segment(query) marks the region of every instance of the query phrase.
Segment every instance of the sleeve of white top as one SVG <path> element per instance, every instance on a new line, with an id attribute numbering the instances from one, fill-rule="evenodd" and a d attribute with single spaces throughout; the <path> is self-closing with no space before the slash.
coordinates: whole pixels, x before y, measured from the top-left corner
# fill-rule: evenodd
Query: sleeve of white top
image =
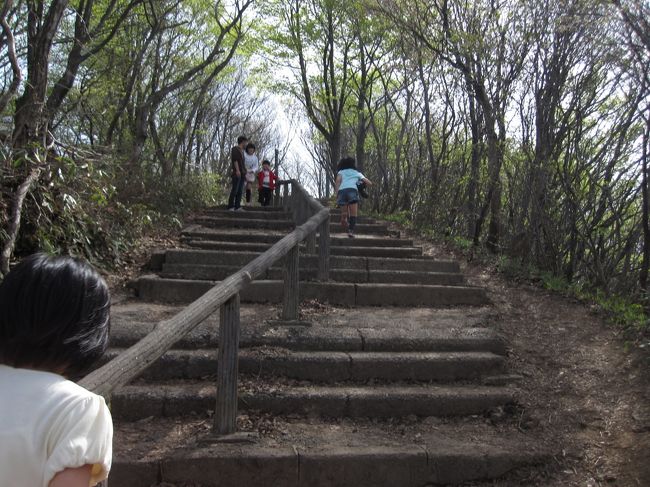
<path id="1" fill-rule="evenodd" d="M 81 399 L 65 411 L 65 416 L 59 419 L 62 423 L 56 429 L 61 432 L 45 466 L 45 477 L 47 486 L 55 474 L 68 468 L 76 468 L 85 465 L 92 465 L 90 487 L 107 478 L 111 466 L 113 425 L 110 413 L 102 396 L 89 396 Z"/>

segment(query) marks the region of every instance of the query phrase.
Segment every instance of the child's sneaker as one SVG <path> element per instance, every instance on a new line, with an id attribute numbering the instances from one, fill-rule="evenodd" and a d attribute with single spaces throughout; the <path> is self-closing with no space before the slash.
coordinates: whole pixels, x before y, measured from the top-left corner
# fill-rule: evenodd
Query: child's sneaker
<path id="1" fill-rule="evenodd" d="M 348 231 L 348 234 L 347 234 L 349 238 L 355 238 L 355 236 L 352 231 Z"/>

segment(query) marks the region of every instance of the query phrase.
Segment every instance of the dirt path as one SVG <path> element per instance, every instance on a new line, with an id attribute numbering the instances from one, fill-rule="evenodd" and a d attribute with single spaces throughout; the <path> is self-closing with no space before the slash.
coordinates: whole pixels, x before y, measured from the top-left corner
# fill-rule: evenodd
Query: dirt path
<path id="1" fill-rule="evenodd" d="M 521 397 L 520 427 L 535 433 L 546 443 L 559 445 L 562 453 L 538 485 L 553 486 L 650 486 L 650 365 L 647 358 L 625 350 L 625 343 L 603 319 L 583 304 L 528 284 L 512 283 L 482 265 L 466 264 L 464 270 L 471 284 L 484 286 L 495 306 L 491 325 L 503 334 L 509 344 L 508 356 L 510 372 L 524 376 L 520 383 Z M 419 241 L 429 255 L 448 255 L 430 244 Z M 510 481 L 495 485 L 515 485 Z"/>

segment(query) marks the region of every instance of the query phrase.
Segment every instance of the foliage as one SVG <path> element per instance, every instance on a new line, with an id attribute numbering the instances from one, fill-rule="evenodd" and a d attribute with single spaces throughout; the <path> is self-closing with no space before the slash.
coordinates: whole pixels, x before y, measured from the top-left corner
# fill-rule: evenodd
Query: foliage
<path id="1" fill-rule="evenodd" d="M 146 194 L 147 204 L 163 213 L 176 216 L 208 206 L 214 206 L 223 199 L 223 177 L 210 173 L 194 173 L 183 178 L 179 177 L 166 178 L 164 182 L 157 178 L 152 178 L 146 185 L 149 189 Z"/>
<path id="2" fill-rule="evenodd" d="M 369 213 L 369 216 L 375 217 L 387 221 L 396 223 L 406 227 L 412 226 L 410 217 L 408 211 L 401 211 L 393 213 L 388 214 L 374 213 Z"/>
<path id="3" fill-rule="evenodd" d="M 462 237 L 445 235 L 431 226 L 417 226 L 408 213 L 403 211 L 390 214 L 371 214 L 376 218 L 397 223 L 416 232 L 421 236 L 444 246 L 465 259 L 491 266 L 499 273 L 510 280 L 518 282 L 529 282 L 557 294 L 579 300 L 605 316 L 606 320 L 620 331 L 628 344 L 644 349 L 650 349 L 650 316 L 643 304 L 643 299 L 634 299 L 627 295 L 609 292 L 602 288 L 597 287 L 588 281 L 569 281 L 564 277 L 548 270 L 541 269 L 530 263 L 524 262 L 519 258 L 503 254 L 496 255 L 485 251 L 484 247 L 476 246 L 473 241 Z"/>
<path id="4" fill-rule="evenodd" d="M 72 157 L 59 157 L 51 161 L 50 169 L 32 190 L 24 210 L 24 220 L 16 250 L 18 256 L 40 251 L 83 256 L 104 268 L 120 264 L 125 253 L 130 251 L 139 237 L 146 233 L 156 233 L 160 228 L 179 228 L 184 213 L 213 203 L 223 195 L 219 178 L 213 175 L 198 174 L 182 179 L 178 178 L 165 184 L 152 180 L 145 183 L 138 199 L 127 202 L 118 189 L 119 170 L 120 164 L 114 160 L 86 160 L 82 162 Z"/>

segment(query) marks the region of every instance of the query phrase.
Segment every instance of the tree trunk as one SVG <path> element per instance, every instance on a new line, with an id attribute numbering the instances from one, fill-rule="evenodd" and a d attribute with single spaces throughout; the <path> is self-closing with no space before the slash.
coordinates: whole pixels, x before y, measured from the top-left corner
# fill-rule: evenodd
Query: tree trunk
<path id="1" fill-rule="evenodd" d="M 0 113 L 3 113 L 6 107 L 16 94 L 22 78 L 22 73 L 15 49 L 15 39 L 6 18 L 7 13 L 13 8 L 13 0 L 6 0 L 0 12 L 0 24 L 1 30 L 6 40 L 7 54 L 12 71 L 12 79 L 8 89 L 0 97 Z M 0 47 L 3 45 L 0 42 Z"/>
<path id="2" fill-rule="evenodd" d="M 23 204 L 31 186 L 37 180 L 41 172 L 41 167 L 34 167 L 30 172 L 25 180 L 17 189 L 15 193 L 12 205 L 11 213 L 9 221 L 8 236 L 0 254 L 0 276 L 6 275 L 9 271 L 9 266 L 20 227 Z"/>
<path id="3" fill-rule="evenodd" d="M 43 10 L 43 3 L 28 2 L 28 25 L 27 80 L 23 94 L 16 102 L 14 121 L 13 145 L 17 148 L 26 148 L 35 144 L 45 146 L 47 139 L 49 117 L 45 109 L 45 103 L 48 84 L 49 58 L 53 40 L 64 12 L 68 4 L 68 0 L 54 0 L 50 5 L 46 14 Z"/>
<path id="4" fill-rule="evenodd" d="M 648 183 L 648 173 L 649 169 L 648 164 L 650 137 L 650 115 L 647 120 L 643 138 L 642 171 L 641 191 L 642 195 L 642 216 L 643 238 L 643 258 L 639 278 L 640 286 L 645 295 L 646 301 L 648 296 L 648 276 L 650 264 L 650 207 Z"/>
<path id="5" fill-rule="evenodd" d="M 476 109 L 474 97 L 470 96 L 468 101 L 469 105 L 471 132 L 471 139 L 472 143 L 471 148 L 470 176 L 467 188 L 467 209 L 466 213 L 467 237 L 474 240 L 474 244 L 478 246 L 478 241 L 476 233 L 477 211 L 479 173 L 481 152 L 480 147 L 480 122 L 479 115 Z"/>
<path id="6" fill-rule="evenodd" d="M 486 246 L 491 251 L 496 253 L 499 249 L 499 245 L 501 222 L 501 204 L 502 188 L 500 176 L 503 154 L 502 155 L 503 148 L 495 131 L 494 125 L 495 121 L 492 117 L 487 117 L 487 126 L 488 162 L 490 178 L 490 198 L 489 202 L 490 214 L 490 218 L 488 226 L 488 234 L 486 240 Z"/>

